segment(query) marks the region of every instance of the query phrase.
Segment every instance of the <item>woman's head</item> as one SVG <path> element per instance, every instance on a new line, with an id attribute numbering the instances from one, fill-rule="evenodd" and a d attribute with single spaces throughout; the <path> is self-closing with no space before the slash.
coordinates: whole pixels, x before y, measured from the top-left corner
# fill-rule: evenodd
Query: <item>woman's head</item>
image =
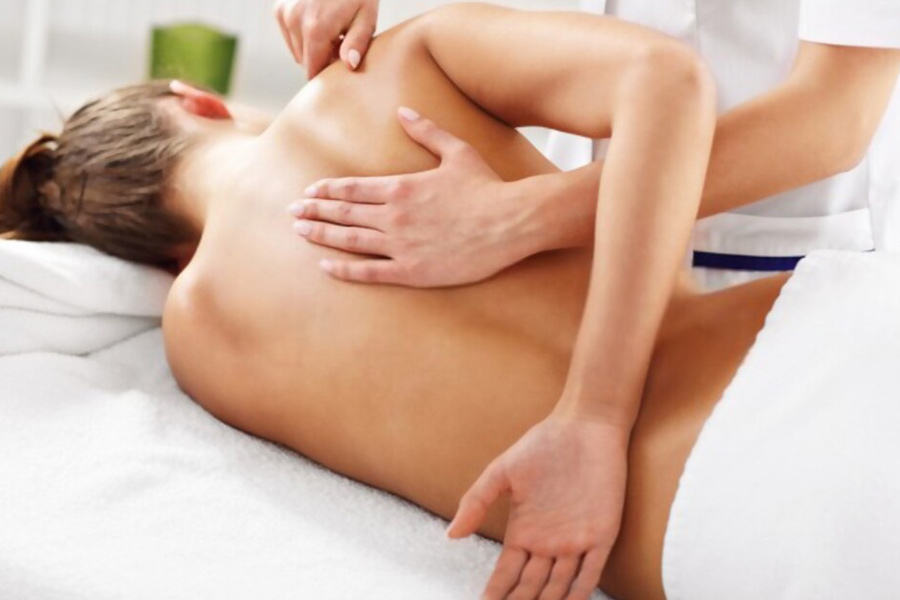
<path id="1" fill-rule="evenodd" d="M 0 237 L 36 241 L 71 241 L 88 244 L 108 253 L 129 260 L 169 268 L 175 267 L 179 249 L 195 240 L 196 234 L 184 219 L 167 209 L 164 200 L 171 191 L 175 169 L 197 133 L 166 106 L 166 99 L 176 97 L 169 80 L 124 87 L 85 105 L 68 119 L 59 135 L 43 135 L 4 164 L 0 172 Z M 186 109 L 195 114 L 194 105 L 181 102 Z"/>

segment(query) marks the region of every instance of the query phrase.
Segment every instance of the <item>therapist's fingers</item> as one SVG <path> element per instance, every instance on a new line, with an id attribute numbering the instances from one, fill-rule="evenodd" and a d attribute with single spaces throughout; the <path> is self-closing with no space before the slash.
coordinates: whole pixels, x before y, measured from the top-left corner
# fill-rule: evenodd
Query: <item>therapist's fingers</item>
<path id="1" fill-rule="evenodd" d="M 405 283 L 404 271 L 396 261 L 385 259 L 349 261 L 344 260 L 325 259 L 320 262 L 320 268 L 333 277 L 342 281 L 375 284 L 401 284 Z"/>
<path id="2" fill-rule="evenodd" d="M 397 110 L 401 123 L 409 136 L 415 141 L 437 157 L 444 158 L 464 155 L 474 150 L 470 145 L 434 124 L 431 120 L 424 118 L 411 108 L 402 107 Z"/>
<path id="3" fill-rule="evenodd" d="M 364 5 L 357 13 L 346 33 L 340 49 L 340 57 L 351 70 L 357 69 L 367 51 L 376 27 L 376 14 Z"/>
<path id="4" fill-rule="evenodd" d="M 307 197 L 323 199 L 341 200 L 359 203 L 376 204 L 383 204 L 392 199 L 405 196 L 408 191 L 410 177 L 404 178 L 396 176 L 386 177 L 352 177 L 337 179 L 323 179 L 309 186 L 304 192 Z"/>
<path id="5" fill-rule="evenodd" d="M 283 2 L 277 2 L 274 9 L 275 17 L 287 45 L 297 64 L 303 64 L 303 42 L 302 29 L 301 25 L 303 16 L 303 4 L 299 3 L 288 6 Z"/>
<path id="6" fill-rule="evenodd" d="M 327 30 L 323 29 L 318 21 L 310 18 L 303 21 L 302 28 L 303 60 L 307 70 L 307 78 L 311 80 L 315 77 L 326 67 L 331 63 L 334 57 L 334 44 L 332 40 L 337 36 L 331 36 Z"/>
<path id="7" fill-rule="evenodd" d="M 482 596 L 482 600 L 502 600 L 517 584 L 522 571 L 528 560 L 528 553 L 521 549 L 504 546 Z"/>
<path id="8" fill-rule="evenodd" d="M 540 556 L 531 555 L 527 563 L 522 571 L 518 582 L 516 586 L 508 596 L 508 600 L 536 600 L 548 579 L 550 575 L 553 562 L 552 558 Z"/>
<path id="9" fill-rule="evenodd" d="M 318 221 L 325 221 L 342 225 L 381 229 L 380 224 L 382 219 L 379 219 L 381 208 L 377 206 L 334 200 L 311 199 L 293 203 L 288 208 L 289 213 L 296 218 Z"/>
<path id="10" fill-rule="evenodd" d="M 383 233 L 371 229 L 348 227 L 319 222 L 301 220 L 294 223 L 295 232 L 316 244 L 357 254 L 386 255 L 387 244 Z"/>
<path id="11" fill-rule="evenodd" d="M 274 10 L 276 20 L 286 45 L 291 53 L 296 63 L 302 64 L 302 45 L 295 44 L 295 40 L 287 23 L 288 16 L 285 14 L 286 10 L 283 4 L 277 3 Z"/>
<path id="12" fill-rule="evenodd" d="M 599 548 L 594 548 L 585 555 L 581 564 L 581 568 L 572 585 L 566 600 L 588 600 L 595 590 L 599 583 L 608 553 L 600 550 Z"/>
<path id="13" fill-rule="evenodd" d="M 573 556 L 564 556 L 556 559 L 553 566 L 550 576 L 538 600 L 563 600 L 568 592 L 573 581 L 576 576 L 581 557 Z"/>

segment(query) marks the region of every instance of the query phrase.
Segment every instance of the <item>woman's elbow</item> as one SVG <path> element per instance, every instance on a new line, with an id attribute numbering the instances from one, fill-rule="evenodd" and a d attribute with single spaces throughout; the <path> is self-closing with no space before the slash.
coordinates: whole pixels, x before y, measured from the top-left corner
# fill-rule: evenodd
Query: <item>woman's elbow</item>
<path id="1" fill-rule="evenodd" d="M 624 87 L 640 95 L 653 94 L 658 102 L 669 104 L 683 102 L 691 103 L 714 113 L 717 93 L 714 79 L 710 69 L 698 54 L 688 46 L 676 41 L 665 39 L 637 48 L 631 60 L 630 77 L 625 78 Z"/>

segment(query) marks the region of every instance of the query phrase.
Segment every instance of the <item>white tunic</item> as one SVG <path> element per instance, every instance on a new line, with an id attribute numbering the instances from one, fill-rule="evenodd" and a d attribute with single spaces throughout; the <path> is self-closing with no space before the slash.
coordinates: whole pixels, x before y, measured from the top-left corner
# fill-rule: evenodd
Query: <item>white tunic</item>
<path id="1" fill-rule="evenodd" d="M 609 14 L 661 30 L 691 45 L 704 57 L 713 72 L 719 89 L 719 108 L 723 112 L 775 88 L 788 77 L 801 40 L 841 45 L 900 48 L 900 0 L 581 0 L 586 11 Z M 865 159 L 852 171 L 721 214 L 699 221 L 695 229 L 694 248 L 696 252 L 757 257 L 799 257 L 817 248 L 862 251 L 887 248 L 900 251 L 900 91 L 895 91 L 890 107 Z M 590 141 L 560 134 L 552 138 L 548 153 L 563 169 L 583 165 L 595 155 Z"/>

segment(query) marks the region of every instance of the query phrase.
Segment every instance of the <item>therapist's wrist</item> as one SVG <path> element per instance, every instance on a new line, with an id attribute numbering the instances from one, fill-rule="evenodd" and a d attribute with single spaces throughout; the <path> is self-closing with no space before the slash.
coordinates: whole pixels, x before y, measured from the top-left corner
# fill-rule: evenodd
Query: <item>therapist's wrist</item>
<path id="1" fill-rule="evenodd" d="M 497 235 L 505 245 L 511 258 L 517 261 L 542 252 L 567 247 L 562 234 L 560 213 L 557 201 L 560 192 L 561 182 L 548 175 L 540 175 L 517 181 L 504 184 L 501 203 L 505 217 L 501 221 L 501 230 Z"/>
<path id="2" fill-rule="evenodd" d="M 520 226 L 521 234 L 528 242 L 532 254 L 546 251 L 588 247 L 593 243 L 599 177 L 602 171 L 602 162 L 599 161 L 573 171 L 549 173 L 532 177 L 515 183 L 518 188 L 520 204 L 527 207 L 522 213 L 524 219 Z"/>
<path id="3" fill-rule="evenodd" d="M 483 226 L 490 231 L 496 252 L 508 266 L 545 250 L 548 236 L 546 223 L 542 223 L 545 187 L 535 176 L 524 180 L 500 184 L 499 192 L 483 217 L 484 221 Z"/>

